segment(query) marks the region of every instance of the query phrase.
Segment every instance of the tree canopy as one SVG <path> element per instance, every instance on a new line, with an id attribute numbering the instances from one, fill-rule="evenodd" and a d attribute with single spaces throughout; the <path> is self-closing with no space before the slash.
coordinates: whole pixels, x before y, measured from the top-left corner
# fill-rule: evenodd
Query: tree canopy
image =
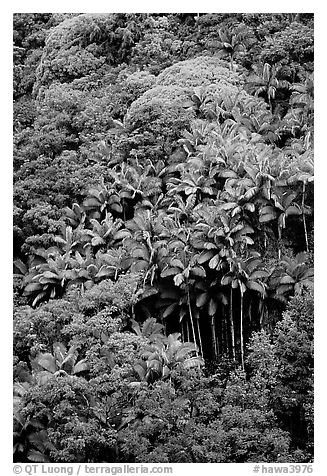
<path id="1" fill-rule="evenodd" d="M 313 19 L 312 14 L 46 14 L 16 13 L 14 17 L 14 462 L 205 463 L 234 462 L 311 462 L 313 458 L 313 269 L 314 191 L 313 150 L 314 146 Z"/>

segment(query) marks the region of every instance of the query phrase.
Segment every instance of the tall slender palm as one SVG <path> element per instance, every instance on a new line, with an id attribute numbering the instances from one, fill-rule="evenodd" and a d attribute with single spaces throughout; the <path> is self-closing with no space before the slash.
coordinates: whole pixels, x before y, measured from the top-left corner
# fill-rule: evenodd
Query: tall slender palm
<path id="1" fill-rule="evenodd" d="M 280 88 L 288 88 L 289 84 L 287 81 L 278 79 L 278 67 L 266 63 L 262 66 L 254 66 L 255 74 L 251 76 L 248 80 L 248 84 L 249 90 L 257 96 L 263 96 L 268 103 L 270 111 L 273 112 L 273 100 L 275 99 L 276 91 Z"/>
<path id="2" fill-rule="evenodd" d="M 282 187 L 273 187 L 271 194 L 271 201 L 265 201 L 259 212 L 259 222 L 264 223 L 277 220 L 278 240 L 278 258 L 281 259 L 281 247 L 282 231 L 286 226 L 286 218 L 290 216 L 296 216 L 301 215 L 302 211 L 299 205 L 295 201 L 298 193 L 283 189 Z"/>
<path id="3" fill-rule="evenodd" d="M 287 298 L 294 293 L 297 294 L 301 293 L 304 287 L 311 288 L 313 287 L 313 268 L 306 264 L 307 257 L 306 253 L 301 252 L 293 258 L 286 257 L 280 262 L 280 266 L 276 267 L 273 271 L 270 278 L 269 283 L 270 288 L 275 290 L 275 294 L 274 297 L 284 302 L 287 302 Z"/>
<path id="4" fill-rule="evenodd" d="M 307 232 L 306 215 L 311 214 L 311 209 L 305 203 L 306 193 L 308 184 L 313 183 L 314 179 L 314 169 L 312 151 L 307 151 L 299 157 L 299 164 L 291 171 L 290 176 L 287 181 L 288 184 L 292 185 L 295 183 L 301 183 L 301 193 L 302 197 L 301 204 L 303 224 L 305 239 L 306 247 L 306 251 L 309 252 L 308 234 Z"/>
<path id="5" fill-rule="evenodd" d="M 194 342 L 196 342 L 195 324 L 196 325 L 200 351 L 203 355 L 203 349 L 200 326 L 199 320 L 200 316 L 198 310 L 194 304 L 193 293 L 193 289 L 195 281 L 198 277 L 205 278 L 206 274 L 204 268 L 198 264 L 196 260 L 192 255 L 192 251 L 189 245 L 190 233 L 184 229 L 179 234 L 177 239 L 173 238 L 168 245 L 168 249 L 170 250 L 170 256 L 166 261 L 166 265 L 161 273 L 161 277 L 174 276 L 173 279 L 175 285 L 183 290 L 188 312 L 189 320 L 192 330 Z"/>
<path id="6" fill-rule="evenodd" d="M 222 318 L 223 320 L 224 309 L 228 304 L 228 297 L 222 290 L 220 284 L 220 280 L 218 277 L 209 282 L 206 280 L 200 280 L 195 283 L 196 301 L 196 307 L 206 314 L 208 317 L 210 322 L 212 346 L 212 354 L 215 360 L 219 354 L 218 344 L 222 348 L 222 344 L 223 336 L 220 336 L 221 340 L 219 344 L 219 335 L 217 340 L 216 323 L 218 315 L 221 322 Z"/>
<path id="7" fill-rule="evenodd" d="M 235 28 L 225 28 L 219 30 L 219 40 L 218 47 L 221 53 L 228 56 L 230 60 L 230 67 L 233 72 L 234 68 L 234 60 L 237 53 L 245 49 L 250 37 L 249 31 L 244 25 L 240 25 Z"/>
<path id="8" fill-rule="evenodd" d="M 233 289 L 239 289 L 240 295 L 240 346 L 241 364 L 244 371 L 244 325 L 243 321 L 244 313 L 244 294 L 249 289 L 258 292 L 262 295 L 265 295 L 265 286 L 262 279 L 268 277 L 268 272 L 262 268 L 262 264 L 257 253 L 252 253 L 249 257 L 244 259 L 240 257 L 228 258 L 229 264 L 229 271 L 224 276 L 221 281 L 221 285 L 229 285 L 231 294 L 230 301 L 231 312 L 233 312 L 232 305 Z"/>

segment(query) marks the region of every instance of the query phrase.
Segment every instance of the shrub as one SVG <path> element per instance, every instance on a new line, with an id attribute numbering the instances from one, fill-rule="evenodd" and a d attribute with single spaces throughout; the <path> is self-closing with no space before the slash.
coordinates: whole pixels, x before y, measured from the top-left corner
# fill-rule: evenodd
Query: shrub
<path id="1" fill-rule="evenodd" d="M 199 56 L 199 57 L 179 62 L 167 68 L 157 76 L 156 83 L 159 86 L 177 86 L 185 88 L 192 88 L 202 86 L 207 86 L 213 84 L 221 83 L 238 86 L 244 84 L 241 76 L 237 73 L 230 71 L 228 63 L 213 56 Z"/>
<path id="2" fill-rule="evenodd" d="M 141 156 L 156 160 L 160 159 L 167 159 L 172 152 L 183 129 L 187 128 L 191 120 L 194 116 L 193 112 L 184 108 L 183 104 L 185 103 L 187 96 L 183 89 L 177 86 L 157 86 L 146 92 L 139 98 L 131 104 L 125 118 L 128 131 L 131 133 L 128 141 L 130 148 L 140 150 Z"/>
<path id="3" fill-rule="evenodd" d="M 25 395 L 23 401 L 24 406 L 23 415 L 27 418 L 43 421 L 46 426 L 49 439 L 54 447 L 50 452 L 50 460 L 54 462 L 84 462 L 113 461 L 115 453 L 116 437 L 116 431 L 109 425 L 105 425 L 94 411 L 92 405 L 95 395 L 94 391 L 83 378 L 71 377 L 52 377 L 46 384 L 33 386 Z"/>
<path id="4" fill-rule="evenodd" d="M 58 299 L 42 305 L 37 309 L 33 309 L 29 306 L 22 306 L 17 308 L 14 313 L 14 351 L 20 360 L 28 361 L 30 356 L 34 357 L 39 350 L 51 350 L 53 342 L 62 341 L 63 337 L 62 331 L 65 325 L 71 322 L 78 312 L 72 307 L 71 303 L 65 299 Z"/>

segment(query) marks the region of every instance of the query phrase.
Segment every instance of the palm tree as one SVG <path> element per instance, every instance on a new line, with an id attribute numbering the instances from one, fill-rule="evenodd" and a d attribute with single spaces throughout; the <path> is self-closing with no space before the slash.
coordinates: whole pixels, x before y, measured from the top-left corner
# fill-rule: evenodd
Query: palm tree
<path id="1" fill-rule="evenodd" d="M 40 353 L 35 359 L 32 364 L 38 383 L 42 384 L 46 383 L 53 375 L 69 376 L 77 375 L 80 373 L 89 370 L 89 366 L 86 360 L 82 359 L 77 362 L 78 356 L 78 351 L 73 345 L 67 350 L 64 344 L 56 341 L 53 345 L 53 354 L 49 353 Z"/>
<path id="2" fill-rule="evenodd" d="M 249 257 L 244 259 L 240 257 L 228 258 L 229 266 L 229 271 L 224 276 L 221 281 L 221 285 L 231 285 L 230 290 L 231 294 L 230 301 L 230 305 L 232 308 L 232 296 L 233 298 L 232 290 L 238 288 L 240 292 L 240 349 L 242 370 L 244 370 L 244 340 L 243 336 L 244 330 L 243 320 L 244 310 L 244 295 L 247 290 L 251 290 L 260 293 L 260 295 L 265 296 L 266 292 L 266 288 L 262 278 L 266 279 L 269 275 L 267 271 L 263 269 L 263 266 L 258 253 L 251 253 Z"/>
<path id="3" fill-rule="evenodd" d="M 207 197 L 214 196 L 216 192 L 213 186 L 215 184 L 215 180 L 206 176 L 202 174 L 199 170 L 192 169 L 183 173 L 181 179 L 176 178 L 172 178 L 167 184 L 168 192 L 167 192 L 169 196 L 175 196 L 178 194 L 183 194 L 187 197 L 186 200 L 186 205 L 192 208 L 197 204 L 202 201 L 204 197 L 209 196 Z"/>
<path id="4" fill-rule="evenodd" d="M 41 302 L 58 297 L 62 296 L 67 285 L 74 277 L 74 273 L 72 269 L 69 269 L 69 258 L 68 260 L 58 254 L 54 257 L 49 257 L 45 263 L 37 265 L 30 270 L 23 280 L 24 290 L 23 295 L 25 296 L 31 301 L 31 305 L 34 307 Z"/>
<path id="5" fill-rule="evenodd" d="M 85 210 L 79 204 L 75 203 L 74 202 L 72 208 L 67 207 L 63 209 L 65 213 L 65 218 L 73 228 L 78 228 L 76 227 L 81 226 L 85 223 L 86 215 Z"/>
<path id="6" fill-rule="evenodd" d="M 314 97 L 314 83 L 313 72 L 312 74 L 308 74 L 304 82 L 305 83 L 297 83 L 293 84 L 291 88 L 292 92 L 292 96 L 291 97 L 290 102 L 292 106 L 306 108 L 312 112 L 314 104 L 313 105 Z"/>
<path id="7" fill-rule="evenodd" d="M 244 25 L 240 25 L 232 29 L 226 28 L 219 30 L 219 38 L 218 47 L 222 55 L 226 55 L 229 56 L 230 62 L 230 67 L 233 72 L 234 70 L 234 62 L 235 56 L 238 52 L 243 51 L 246 47 L 248 43 L 250 36 L 249 30 Z"/>
<path id="8" fill-rule="evenodd" d="M 302 199 L 301 203 L 302 215 L 304 231 L 306 247 L 306 251 L 309 252 L 309 248 L 307 228 L 306 221 L 306 215 L 311 213 L 311 209 L 305 204 L 305 200 L 306 192 L 308 184 L 313 183 L 314 179 L 314 167 L 313 162 L 312 151 L 306 151 L 300 158 L 300 165 L 295 167 L 287 181 L 287 183 L 291 185 L 300 181 L 302 190 Z"/>
<path id="9" fill-rule="evenodd" d="M 281 250 L 280 246 L 282 237 L 282 231 L 286 226 L 286 218 L 290 216 L 296 216 L 301 215 L 302 211 L 299 205 L 294 201 L 298 193 L 285 190 L 281 187 L 274 187 L 271 193 L 271 201 L 264 201 L 265 205 L 260 208 L 259 215 L 259 222 L 264 223 L 269 222 L 273 220 L 277 220 L 278 240 L 278 258 L 281 259 Z"/>
<path id="10" fill-rule="evenodd" d="M 158 341 L 161 341 L 165 339 L 163 332 L 164 326 L 155 320 L 157 319 L 151 317 L 145 320 L 142 325 L 141 325 L 133 319 L 131 319 L 131 326 L 135 333 L 140 337 L 144 337 L 150 341 L 150 343 L 154 343 Z"/>
<path id="11" fill-rule="evenodd" d="M 167 338 L 151 343 L 143 350 L 140 361 L 133 367 L 141 380 L 149 383 L 156 379 L 166 379 L 171 377 L 171 371 L 175 368 L 179 367 L 186 371 L 195 368 L 201 368 L 204 363 L 203 359 L 199 356 L 195 344 L 191 342 L 181 342 L 179 333 L 170 334 Z"/>
<path id="12" fill-rule="evenodd" d="M 260 134 L 266 143 L 274 144 L 280 137 L 278 133 L 278 128 L 280 125 L 280 121 L 275 118 L 270 111 L 261 111 L 253 113 L 247 113 L 243 111 L 238 114 L 235 110 L 233 114 L 240 128 L 245 127 L 249 131 L 256 134 Z"/>
<path id="13" fill-rule="evenodd" d="M 120 215 L 123 211 L 123 208 L 121 203 L 121 199 L 114 187 L 109 188 L 103 184 L 95 188 L 89 190 L 87 198 L 83 201 L 83 208 L 89 218 L 102 219 L 104 218 L 107 212 L 116 213 Z"/>
<path id="14" fill-rule="evenodd" d="M 195 281 L 198 277 L 204 278 L 206 275 L 204 268 L 198 264 L 196 260 L 192 255 L 192 251 L 189 251 L 188 246 L 185 247 L 185 240 L 177 242 L 177 240 L 173 240 L 168 246 L 172 252 L 175 251 L 175 257 L 173 254 L 167 259 L 165 268 L 161 271 L 161 277 L 174 276 L 173 280 L 175 285 L 183 290 L 188 312 L 189 320 L 192 330 L 194 342 L 196 342 L 196 335 L 194 326 L 194 322 L 196 324 L 199 344 L 201 354 L 203 355 L 203 348 L 199 320 L 199 313 L 196 307 L 194 308 L 191 296 L 191 287 L 192 289 Z M 186 237 L 188 241 L 190 237 Z"/>
<path id="15" fill-rule="evenodd" d="M 289 88 L 289 84 L 286 80 L 281 80 L 277 78 L 279 70 L 277 66 L 266 63 L 262 66 L 254 66 L 255 74 L 249 78 L 248 83 L 250 92 L 255 93 L 255 96 L 263 96 L 268 103 L 271 113 L 273 112 L 273 101 L 275 97 L 277 89 L 282 88 Z"/>
<path id="16" fill-rule="evenodd" d="M 296 83 L 291 86 L 292 94 L 290 101 L 291 108 L 287 113 L 283 119 L 281 129 L 285 131 L 292 136 L 302 139 L 306 150 L 309 150 L 312 145 L 313 141 L 314 111 L 314 89 L 313 74 L 308 75 L 304 83 Z"/>
<path id="17" fill-rule="evenodd" d="M 218 277 L 209 282 L 202 280 L 196 282 L 194 288 L 196 293 L 196 307 L 207 315 L 210 321 L 212 345 L 212 354 L 214 359 L 217 359 L 220 352 L 218 347 L 219 339 L 217 341 L 216 323 L 219 306 L 225 308 L 228 304 L 228 299 L 226 294 L 222 290 Z M 221 313 L 221 320 L 223 320 L 224 310 L 220 309 Z M 221 349 L 223 349 L 223 336 L 221 336 Z"/>
<path id="18" fill-rule="evenodd" d="M 269 287 L 275 290 L 274 297 L 284 302 L 287 302 L 287 297 L 294 293 L 299 295 L 305 287 L 312 289 L 313 285 L 313 268 L 308 266 L 306 263 L 307 257 L 306 253 L 298 253 L 295 258 L 284 257 L 284 259 L 280 262 L 280 266 L 274 268 L 269 281 Z"/>
<path id="19" fill-rule="evenodd" d="M 243 222 L 237 213 L 231 216 L 218 210 L 216 206 L 211 208 L 213 213 L 211 215 L 208 209 L 202 211 L 202 217 L 197 222 L 195 226 L 195 232 L 192 239 L 194 247 L 199 250 L 203 250 L 198 259 L 198 263 L 202 264 L 208 262 L 210 269 L 221 269 L 221 259 L 229 256 L 233 257 L 240 250 L 254 243 L 252 239 L 249 235 L 255 232 L 253 228 Z"/>
<path id="20" fill-rule="evenodd" d="M 118 219 L 114 220 L 111 214 L 107 212 L 105 218 L 100 222 L 96 219 L 90 219 L 90 223 L 92 226 L 92 230 L 88 230 L 87 232 L 90 237 L 93 249 L 103 249 L 105 250 L 111 247 L 113 247 L 121 243 L 122 240 L 130 235 L 129 231 L 125 229 L 122 229 L 123 225 L 122 220 Z"/>

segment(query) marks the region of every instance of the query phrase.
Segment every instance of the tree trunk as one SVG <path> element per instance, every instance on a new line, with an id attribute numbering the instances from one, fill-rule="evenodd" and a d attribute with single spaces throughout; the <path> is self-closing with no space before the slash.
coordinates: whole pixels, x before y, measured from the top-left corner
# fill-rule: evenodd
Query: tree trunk
<path id="1" fill-rule="evenodd" d="M 211 316 L 211 323 L 212 341 L 212 345 L 214 360 L 216 360 L 218 356 L 217 346 L 216 335 L 215 316 Z"/>
<path id="2" fill-rule="evenodd" d="M 200 330 L 199 319 L 200 318 L 196 317 L 197 329 L 199 340 L 200 353 L 203 357 L 203 351 L 202 340 Z"/>
<path id="3" fill-rule="evenodd" d="M 303 182 L 302 195 L 302 213 L 304 230 L 306 246 L 306 251 L 309 252 L 309 248 L 308 239 L 306 222 L 305 213 L 304 206 L 305 208 L 305 196 L 306 186 L 305 182 Z"/>
<path id="4" fill-rule="evenodd" d="M 227 312 L 225 309 L 224 316 L 224 324 L 223 329 L 225 340 L 225 351 L 228 356 L 230 355 L 230 348 L 228 330 L 228 318 L 226 312 Z"/>
<path id="5" fill-rule="evenodd" d="M 190 332 L 189 323 L 187 319 L 186 320 L 186 333 L 187 341 L 190 342 L 191 340 Z"/>
<path id="6" fill-rule="evenodd" d="M 278 224 L 278 259 L 281 260 L 281 245 L 282 233 L 282 229 Z"/>
<path id="7" fill-rule="evenodd" d="M 188 301 L 189 315 L 192 329 L 193 339 L 194 344 L 197 346 L 195 331 L 193 318 L 191 306 L 190 301 L 190 297 L 189 290 L 187 291 L 188 297 Z M 199 355 L 197 350 L 196 349 L 196 353 L 197 357 Z"/>
<path id="8" fill-rule="evenodd" d="M 231 71 L 234 71 L 234 68 L 233 55 L 234 54 L 230 53 L 230 63 Z"/>
<path id="9" fill-rule="evenodd" d="M 241 363 L 243 371 L 244 371 L 244 353 L 243 334 L 243 293 L 241 289 L 240 291 L 241 296 L 240 313 L 240 341 L 241 359 Z"/>
<path id="10" fill-rule="evenodd" d="M 230 293 L 230 306 L 229 310 L 230 326 L 231 335 L 232 351 L 232 355 L 234 363 L 236 361 L 235 344 L 234 322 L 233 319 L 233 289 L 231 286 Z"/>

